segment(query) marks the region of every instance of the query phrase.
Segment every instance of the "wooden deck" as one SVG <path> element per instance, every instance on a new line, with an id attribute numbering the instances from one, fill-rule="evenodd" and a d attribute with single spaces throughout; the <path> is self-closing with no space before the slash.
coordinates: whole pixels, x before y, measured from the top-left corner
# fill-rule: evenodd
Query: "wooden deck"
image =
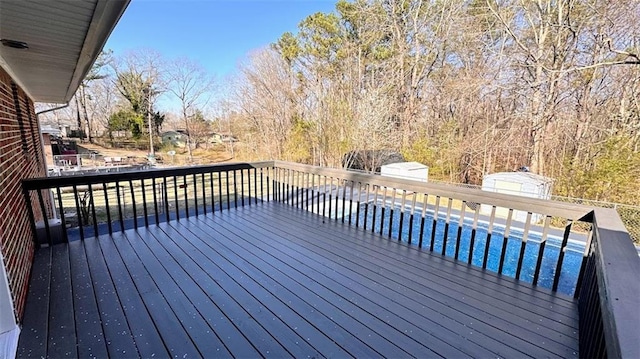
<path id="1" fill-rule="evenodd" d="M 498 357 L 577 357 L 578 348 L 577 304 L 570 298 L 525 284 L 343 224 L 291 207 L 271 202 L 114 234 L 40 249 L 36 254 L 17 357 L 228 357 Z"/>

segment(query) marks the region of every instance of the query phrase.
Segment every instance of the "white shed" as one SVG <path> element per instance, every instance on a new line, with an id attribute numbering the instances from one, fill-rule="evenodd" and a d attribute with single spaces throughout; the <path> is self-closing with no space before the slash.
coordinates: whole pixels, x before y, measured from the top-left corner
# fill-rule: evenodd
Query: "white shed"
<path id="1" fill-rule="evenodd" d="M 484 176 L 482 186 L 482 191 L 494 192 L 541 199 L 550 199 L 552 191 L 553 179 L 539 175 L 527 172 L 501 172 Z M 514 211 L 512 219 L 516 221 L 526 222 L 527 212 L 523 211 Z M 508 214 L 508 209 L 499 207 L 496 211 L 496 216 L 506 218 Z M 491 206 L 487 205 L 481 205 L 481 213 L 486 214 L 491 214 Z M 542 215 L 538 214 L 532 214 L 532 222 L 536 222 L 541 219 Z"/>
<path id="2" fill-rule="evenodd" d="M 418 181 L 427 182 L 428 178 L 428 166 L 422 164 L 417 162 L 401 162 L 397 163 L 394 163 L 381 166 L 381 175 L 391 177 L 406 179 Z"/>

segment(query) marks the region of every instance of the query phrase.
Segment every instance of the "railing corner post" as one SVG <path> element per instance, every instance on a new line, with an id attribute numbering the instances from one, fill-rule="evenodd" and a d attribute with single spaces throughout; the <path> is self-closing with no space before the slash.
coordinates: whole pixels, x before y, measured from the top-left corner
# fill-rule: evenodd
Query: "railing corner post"
<path id="1" fill-rule="evenodd" d="M 25 199 L 25 203 L 27 208 L 27 212 L 29 217 L 33 240 L 36 247 L 37 248 L 41 247 L 38 241 L 37 230 L 35 221 L 35 217 L 32 206 L 32 202 L 30 196 L 29 191 L 23 183 L 22 186 L 23 194 Z"/>

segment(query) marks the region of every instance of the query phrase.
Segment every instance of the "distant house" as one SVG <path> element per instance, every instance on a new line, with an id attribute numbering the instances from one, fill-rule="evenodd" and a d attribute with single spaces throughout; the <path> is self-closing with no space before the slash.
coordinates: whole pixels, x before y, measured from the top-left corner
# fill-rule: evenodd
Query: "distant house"
<path id="1" fill-rule="evenodd" d="M 166 131 L 161 134 L 162 144 L 165 145 L 170 145 L 181 148 L 186 146 L 187 139 L 187 135 L 181 132 L 175 131 Z"/>
<path id="2" fill-rule="evenodd" d="M 214 144 L 220 144 L 225 143 L 236 142 L 240 141 L 236 137 L 229 133 L 220 133 L 213 132 L 210 136 L 208 142 Z"/>
<path id="3" fill-rule="evenodd" d="M 62 131 L 59 129 L 55 128 L 51 126 L 42 126 L 41 130 L 43 143 L 46 146 L 51 144 L 51 139 L 57 137 L 62 137 Z"/>
<path id="4" fill-rule="evenodd" d="M 62 131 L 53 127 L 49 126 L 43 126 L 41 129 L 42 139 L 45 157 L 48 164 L 53 164 L 53 154 L 52 145 L 56 140 L 62 136 Z"/>

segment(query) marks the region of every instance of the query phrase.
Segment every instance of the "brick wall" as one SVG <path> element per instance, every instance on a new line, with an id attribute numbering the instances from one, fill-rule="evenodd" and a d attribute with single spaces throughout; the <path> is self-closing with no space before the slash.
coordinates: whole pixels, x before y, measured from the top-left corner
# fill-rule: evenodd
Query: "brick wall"
<path id="1" fill-rule="evenodd" d="M 4 69 L 0 68 L 0 247 L 5 263 L 10 288 L 12 293 L 18 321 L 21 319 L 26 296 L 34 249 L 30 224 L 26 206 L 21 187 L 21 179 L 45 176 L 44 161 L 39 131 L 39 126 L 33 107 L 33 103 L 22 89 L 14 83 Z M 35 208 L 36 218 L 42 219 L 41 213 Z"/>

